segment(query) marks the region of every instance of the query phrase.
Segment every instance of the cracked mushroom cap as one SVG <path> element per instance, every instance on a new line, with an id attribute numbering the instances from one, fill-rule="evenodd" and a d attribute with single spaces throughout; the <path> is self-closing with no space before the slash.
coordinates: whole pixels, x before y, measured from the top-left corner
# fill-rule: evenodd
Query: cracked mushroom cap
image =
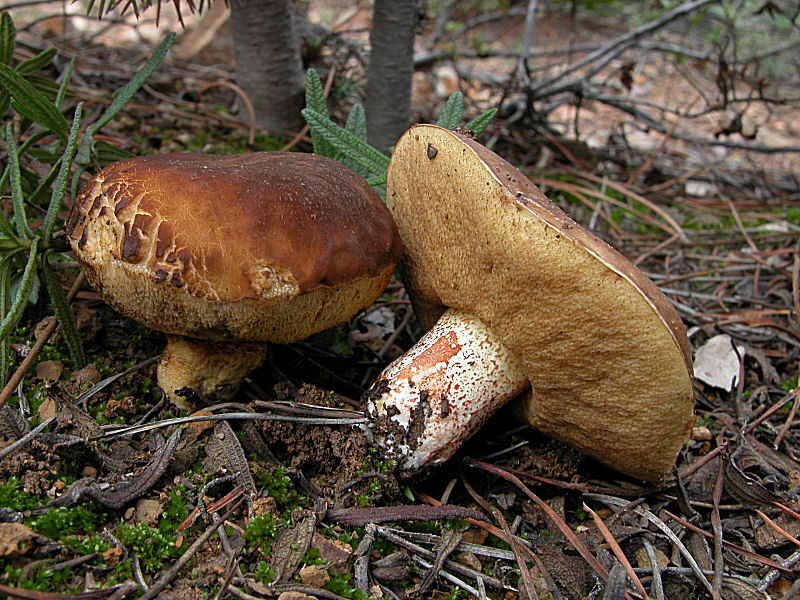
<path id="1" fill-rule="evenodd" d="M 74 204 L 66 228 L 70 243 L 92 286 L 116 310 L 164 333 L 216 341 L 230 340 L 292 342 L 345 320 L 374 301 L 384 288 L 402 251 L 396 227 L 377 194 L 364 180 L 336 161 L 306 153 L 263 152 L 230 156 L 179 154 L 139 157 L 120 161 L 106 167 L 86 185 Z"/>
<path id="2" fill-rule="evenodd" d="M 397 143 L 388 173 L 387 204 L 398 226 L 406 250 L 401 269 L 419 321 L 430 329 L 446 308 L 456 308 L 480 318 L 520 360 L 532 387 L 521 408 L 529 423 L 546 434 L 566 442 L 622 472 L 653 481 L 669 471 L 694 422 L 690 348 L 682 322 L 664 294 L 628 260 L 570 218 L 544 196 L 520 171 L 472 139 L 436 126 L 422 125 L 410 129 Z"/>

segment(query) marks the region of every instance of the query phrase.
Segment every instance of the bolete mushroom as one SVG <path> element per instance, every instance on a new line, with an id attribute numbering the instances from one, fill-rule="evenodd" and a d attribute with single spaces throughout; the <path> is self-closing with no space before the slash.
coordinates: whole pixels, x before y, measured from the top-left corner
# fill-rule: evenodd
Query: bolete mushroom
<path id="1" fill-rule="evenodd" d="M 429 331 L 409 352 L 387 367 L 366 394 L 372 437 L 408 473 L 445 461 L 505 402 L 525 391 L 518 409 L 532 426 L 571 445 L 619 471 L 646 480 L 658 480 L 672 467 L 694 421 L 690 348 L 682 322 L 663 292 L 628 260 L 561 211 L 517 169 L 469 137 L 431 125 L 419 125 L 406 132 L 397 143 L 388 172 L 386 202 L 398 226 L 405 250 L 401 270 L 419 322 Z"/>
<path id="2" fill-rule="evenodd" d="M 113 309 L 167 335 L 168 343 L 158 368 L 158 383 L 176 405 L 191 407 L 186 395 L 193 389 L 202 399 L 228 399 L 235 393 L 245 375 L 264 361 L 267 342 L 289 343 L 344 321 L 374 301 L 387 284 L 402 251 L 397 230 L 387 209 L 367 182 L 336 161 L 307 153 L 264 152 L 238 155 L 175 154 L 132 158 L 109 165 L 87 184 L 73 206 L 66 228 L 70 243 L 90 283 Z"/>

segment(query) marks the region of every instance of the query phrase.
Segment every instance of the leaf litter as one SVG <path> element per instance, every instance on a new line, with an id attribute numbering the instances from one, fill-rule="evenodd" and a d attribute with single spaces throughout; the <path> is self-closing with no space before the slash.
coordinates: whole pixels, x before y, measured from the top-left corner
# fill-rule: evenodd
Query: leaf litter
<path id="1" fill-rule="evenodd" d="M 99 305 L 90 290 L 77 294 L 76 304 L 95 313 L 94 325 L 81 331 L 103 370 L 117 373 L 83 393 L 68 392 L 69 381 L 44 382 L 29 374 L 12 387 L 18 403 L 1 407 L 0 428 L 4 441 L 0 475 L 7 498 L 15 480 L 23 492 L 47 501 L 36 506 L 9 500 L 0 517 L 9 533 L 5 566 L 34 573 L 37 560 L 68 561 L 90 555 L 75 545 L 122 521 L 133 524 L 130 508 L 140 499 L 185 502 L 187 516 L 159 518 L 180 553 L 155 570 L 142 569 L 131 543 L 116 579 L 111 558 L 83 573 L 68 566 L 70 597 L 189 597 L 222 593 L 249 599 L 292 593 L 321 598 L 418 596 L 444 598 L 458 588 L 478 597 L 626 598 L 797 598 L 800 464 L 796 403 L 800 329 L 798 321 L 798 225 L 786 211 L 798 198 L 754 174 L 752 188 L 739 187 L 713 170 L 677 174 L 652 164 L 647 176 L 634 178 L 619 162 L 607 161 L 600 182 L 577 170 L 569 152 L 545 159 L 530 175 L 581 222 L 590 223 L 649 274 L 672 299 L 686 323 L 695 350 L 722 336 L 727 352 L 709 363 L 720 379 L 696 381 L 698 422 L 671 478 L 656 486 L 625 479 L 529 429 L 512 429 L 500 414 L 456 458 L 429 478 L 400 483 L 373 457 L 353 426 L 252 419 L 258 413 L 313 419 L 357 417 L 358 396 L 382 365 L 419 336 L 400 283 L 393 282 L 371 318 L 346 324 L 299 344 L 274 347 L 265 367 L 248 382 L 237 402 L 186 419 L 175 415 L 152 387 L 152 363 L 131 372 L 122 365 L 151 358 L 159 340 L 132 351 L 129 341 L 133 326 Z M 167 123 L 184 131 L 248 132 L 248 125 L 228 115 L 218 116 L 206 97 L 191 114 L 179 100 L 168 107 L 151 96 L 135 106 L 127 128 L 113 133 L 122 144 L 146 153 Z M 36 517 L 57 506 L 107 511 L 105 520 L 65 541 L 40 535 Z M 537 149 L 529 137 L 492 129 L 499 151 L 519 164 L 537 164 Z M 57 406 L 46 428 L 34 427 L 22 400 L 31 389 Z M 152 88 L 168 95 L 184 68 L 168 62 L 153 78 Z M 323 588 L 300 580 L 303 564 L 322 564 L 331 577 Z M 121 63 L 109 61 L 111 76 L 126 76 Z M 602 181 L 616 181 L 613 196 L 603 191 Z M 306 404 L 337 410 L 315 414 Z M 255 522 L 263 516 L 264 531 L 255 536 Z M 133 396 L 129 413 L 118 397 Z M 1 593 L 25 594 L 5 586 Z M 132 385 L 150 379 L 150 388 Z"/>

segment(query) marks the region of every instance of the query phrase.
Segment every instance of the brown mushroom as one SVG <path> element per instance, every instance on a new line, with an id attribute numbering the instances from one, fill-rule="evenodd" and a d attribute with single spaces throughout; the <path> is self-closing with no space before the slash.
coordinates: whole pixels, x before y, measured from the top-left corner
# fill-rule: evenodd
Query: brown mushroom
<path id="1" fill-rule="evenodd" d="M 401 270 L 419 322 L 430 330 L 414 348 L 386 369 L 366 395 L 373 439 L 409 473 L 444 461 L 505 402 L 528 389 L 518 409 L 532 426 L 571 445 L 622 472 L 642 479 L 657 480 L 670 469 L 694 422 L 690 349 L 683 325 L 668 299 L 632 263 L 558 209 L 519 170 L 468 137 L 429 124 L 411 128 L 397 143 L 388 172 L 387 204 L 398 226 L 405 249 Z"/>
<path id="2" fill-rule="evenodd" d="M 73 206 L 67 225 L 67 237 L 91 284 L 113 309 L 169 336 L 158 370 L 159 385 L 176 404 L 188 407 L 186 392 L 193 389 L 204 399 L 232 397 L 246 374 L 263 362 L 267 341 L 290 343 L 345 320 L 373 302 L 387 284 L 402 250 L 396 228 L 376 192 L 360 177 L 334 160 L 302 153 L 265 152 L 230 156 L 179 154 L 132 158 L 109 165 L 88 183 Z"/>

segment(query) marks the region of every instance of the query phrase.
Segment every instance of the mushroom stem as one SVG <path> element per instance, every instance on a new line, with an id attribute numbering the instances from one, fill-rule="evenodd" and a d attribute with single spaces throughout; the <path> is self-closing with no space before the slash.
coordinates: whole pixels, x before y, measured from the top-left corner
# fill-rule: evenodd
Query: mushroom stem
<path id="1" fill-rule="evenodd" d="M 519 360 L 481 320 L 470 314 L 449 308 L 416 345 L 386 368 L 367 392 L 368 425 L 375 444 L 382 448 L 387 457 L 395 459 L 401 471 L 413 472 L 445 461 L 504 404 L 530 386 L 529 380 Z"/>
<path id="2" fill-rule="evenodd" d="M 229 400 L 239 388 L 244 378 L 252 371 L 261 365 L 266 357 L 268 344 L 260 342 L 214 342 L 173 335 L 169 335 L 166 348 L 159 363 L 157 374 L 158 383 L 172 402 L 182 408 L 190 410 L 195 408 L 192 402 L 193 391 L 204 400 L 216 399 Z"/>

